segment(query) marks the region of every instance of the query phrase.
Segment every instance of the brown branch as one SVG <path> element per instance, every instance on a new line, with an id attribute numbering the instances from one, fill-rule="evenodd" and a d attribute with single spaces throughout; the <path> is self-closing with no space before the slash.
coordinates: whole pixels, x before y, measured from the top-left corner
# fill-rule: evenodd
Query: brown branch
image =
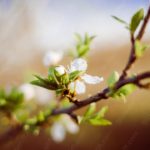
<path id="1" fill-rule="evenodd" d="M 127 71 L 131 68 L 132 64 L 136 61 L 135 50 L 135 40 L 141 40 L 143 36 L 147 25 L 150 17 L 150 5 L 147 12 L 147 13 L 145 17 L 142 25 L 140 29 L 136 38 L 135 39 L 133 34 L 132 32 L 130 36 L 131 38 L 131 48 L 129 58 L 127 63 L 124 69 L 123 70 L 119 80 L 121 80 L 127 76 Z"/>
<path id="2" fill-rule="evenodd" d="M 64 114 L 69 114 L 76 110 L 77 110 L 85 106 L 86 106 L 91 103 L 99 101 L 103 99 L 107 99 L 110 97 L 108 96 L 107 96 L 110 91 L 111 93 L 110 87 L 109 89 L 108 87 L 103 90 L 103 91 L 96 94 L 90 97 L 80 101 L 79 103 L 78 101 L 78 105 L 75 105 L 75 104 L 68 108 L 54 110 L 51 115 L 56 115 L 66 113 Z M 116 91 L 123 86 L 128 84 L 131 83 L 132 83 L 138 86 L 138 83 L 143 80 L 149 78 L 150 78 L 150 71 L 144 73 L 137 75 L 137 76 L 125 79 L 122 79 L 124 80 L 118 82 L 114 88 L 115 92 Z"/>
<path id="3" fill-rule="evenodd" d="M 67 114 L 71 116 L 76 122 L 77 120 L 75 113 L 74 115 L 74 111 L 75 111 L 88 105 L 94 102 L 100 101 L 106 99 L 108 99 L 110 96 L 107 95 L 111 92 L 111 89 L 107 87 L 108 88 L 106 88 L 100 92 L 88 98 L 82 100 L 78 102 L 78 105 L 74 104 L 71 106 L 67 108 L 62 108 L 53 110 L 51 114 L 48 117 L 47 115 L 46 122 L 49 117 L 61 114 Z M 150 78 L 150 71 L 139 74 L 133 77 L 127 78 L 120 81 L 116 83 L 116 84 L 113 90 L 114 92 L 118 90 L 120 88 L 127 84 L 132 83 L 140 87 L 139 84 L 142 80 Z M 19 125 L 19 124 L 14 127 L 10 128 L 7 132 L 2 135 L 0 135 L 0 145 L 6 144 L 4 143 L 8 141 L 11 139 L 16 137 L 23 129 L 23 125 Z M 39 123 L 37 123 L 37 125 L 42 125 Z"/>

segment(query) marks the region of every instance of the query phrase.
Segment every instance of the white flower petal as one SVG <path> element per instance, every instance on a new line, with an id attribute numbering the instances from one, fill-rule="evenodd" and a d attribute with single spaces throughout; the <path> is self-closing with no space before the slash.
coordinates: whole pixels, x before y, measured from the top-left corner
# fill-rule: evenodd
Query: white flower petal
<path id="1" fill-rule="evenodd" d="M 58 123 L 54 123 L 51 128 L 50 134 L 51 134 L 53 140 L 57 142 L 62 142 L 64 139 L 66 135 L 66 132 L 64 126 L 60 123 L 56 122 Z"/>
<path id="2" fill-rule="evenodd" d="M 25 100 L 28 101 L 34 98 L 35 96 L 35 92 L 34 87 L 30 84 L 24 84 L 22 85 L 21 85 L 19 89 L 20 89 L 20 90 L 24 95 Z"/>
<path id="3" fill-rule="evenodd" d="M 85 93 L 86 89 L 86 87 L 84 83 L 78 80 L 77 79 L 75 86 L 75 91 L 77 94 L 81 94 Z"/>
<path id="4" fill-rule="evenodd" d="M 61 116 L 63 117 L 62 120 L 63 123 L 66 128 L 66 129 L 69 133 L 76 134 L 79 130 L 79 126 L 67 115 L 63 115 L 65 116 Z"/>
<path id="5" fill-rule="evenodd" d="M 93 76 L 86 74 L 85 74 L 82 76 L 81 77 L 86 83 L 91 84 L 95 84 L 99 83 L 103 81 L 103 77 Z"/>
<path id="6" fill-rule="evenodd" d="M 55 68 L 56 72 L 61 76 L 61 75 L 65 74 L 66 70 L 65 72 L 65 67 L 61 65 L 56 67 Z"/>
<path id="7" fill-rule="evenodd" d="M 56 64 L 61 60 L 63 56 L 62 52 L 58 51 L 60 52 L 56 51 L 50 51 L 46 53 L 44 57 L 43 62 L 45 66 L 55 65 Z"/>
<path id="8" fill-rule="evenodd" d="M 71 93 L 74 93 L 75 91 L 75 82 L 71 82 L 68 87 Z"/>
<path id="9" fill-rule="evenodd" d="M 79 58 L 75 59 L 72 63 L 71 61 L 70 71 L 69 69 L 70 72 L 77 71 L 86 71 L 87 67 L 87 63 L 86 60 L 85 60 L 81 58 Z"/>
<path id="10" fill-rule="evenodd" d="M 75 92 L 77 94 L 81 94 L 85 93 L 86 89 L 86 87 L 84 83 L 78 80 L 74 81 L 76 82 L 71 82 L 69 85 L 70 92 L 74 93 Z"/>

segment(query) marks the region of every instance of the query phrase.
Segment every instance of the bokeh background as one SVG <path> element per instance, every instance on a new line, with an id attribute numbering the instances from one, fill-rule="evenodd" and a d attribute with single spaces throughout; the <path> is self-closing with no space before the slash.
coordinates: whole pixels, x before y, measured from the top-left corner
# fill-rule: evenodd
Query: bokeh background
<path id="1" fill-rule="evenodd" d="M 98 86 L 89 86 L 86 95 L 81 96 L 81 98 L 95 93 L 101 89 L 106 85 L 106 80 L 112 71 L 116 70 L 120 73 L 126 62 L 129 54 L 130 46 L 129 33 L 123 26 L 112 19 L 111 15 L 115 15 L 129 22 L 132 15 L 135 11 L 142 7 L 147 10 L 150 0 L 65 0 L 0 0 L 0 86 L 8 86 L 12 85 L 19 86 L 25 82 L 29 82 L 32 78 L 32 74 L 36 73 L 46 75 L 47 73 L 47 67 L 44 66 L 43 62 L 43 58 L 46 53 L 50 51 L 56 51 L 64 54 L 63 59 L 58 63 L 61 64 L 68 65 L 71 59 L 66 53 L 75 46 L 74 33 L 80 33 L 82 36 L 86 32 L 92 35 L 97 35 L 91 46 L 91 50 L 88 59 L 88 72 L 91 74 L 103 76 L 105 80 L 103 84 Z M 97 150 L 150 150 L 150 92 L 145 90 L 138 90 L 128 97 L 125 104 L 120 100 L 109 99 L 108 101 L 102 101 L 98 103 L 99 108 L 104 105 L 109 105 L 109 111 L 106 116 L 110 120 L 113 122 L 112 126 L 106 127 L 95 127 L 88 125 L 81 126 L 79 134 L 73 135 L 67 135 L 66 139 L 61 143 L 56 143 L 47 135 L 42 132 L 39 136 L 35 136 L 23 133 L 2 146 L 0 146 L 0 149 L 5 150 L 24 150 L 29 149 L 44 150 L 55 149 L 74 150 L 78 149 Z M 140 58 L 132 68 L 131 72 L 136 73 L 150 69 L 150 51 L 146 51 L 144 57 Z M 143 40 L 146 43 L 150 44 L 150 25 L 148 25 Z M 77 112 L 77 113 L 81 114 L 84 109 Z"/>

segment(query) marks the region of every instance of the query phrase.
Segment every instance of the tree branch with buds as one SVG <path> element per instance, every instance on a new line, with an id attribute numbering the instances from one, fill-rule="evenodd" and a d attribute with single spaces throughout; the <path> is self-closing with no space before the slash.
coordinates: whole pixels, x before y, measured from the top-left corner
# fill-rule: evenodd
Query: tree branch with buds
<path id="1" fill-rule="evenodd" d="M 0 136 L 0 144 L 3 144 L 7 141 L 16 136 L 24 130 L 34 130 L 41 127 L 45 127 L 45 124 L 49 123 L 49 119 L 52 117 L 63 114 L 69 115 L 76 123 L 88 122 L 93 125 L 109 125 L 112 123 L 104 118 L 104 114 L 107 110 L 106 106 L 99 111 L 100 112 L 95 113 L 95 103 L 102 100 L 106 100 L 113 96 L 113 98 L 120 97 L 124 97 L 133 92 L 136 88 L 140 88 L 149 89 L 150 83 L 146 80 L 150 78 L 150 71 L 148 71 L 131 76 L 127 73 L 131 67 L 135 62 L 138 58 L 142 56 L 147 46 L 142 44 L 140 40 L 141 40 L 143 36 L 150 17 L 150 6 L 144 18 L 144 11 L 145 10 L 141 9 L 134 14 L 129 25 L 124 21 L 114 16 L 113 17 L 120 22 L 126 25 L 126 26 L 130 32 L 131 45 L 131 49 L 130 53 L 129 58 L 125 67 L 122 71 L 121 76 L 116 72 L 112 73 L 108 80 L 108 87 L 104 88 L 103 90 L 92 96 L 81 100 L 77 100 L 75 95 L 80 94 L 85 92 L 85 83 L 90 84 L 95 84 L 99 83 L 104 79 L 101 77 L 93 76 L 86 74 L 87 64 L 85 60 L 79 57 L 86 55 L 89 50 L 90 46 L 90 42 L 93 40 L 93 36 L 89 37 L 86 33 L 84 41 L 78 34 L 77 36 L 78 40 L 77 47 L 76 45 L 77 51 L 76 58 L 70 65 L 69 69 L 62 66 L 53 66 L 49 68 L 48 77 L 44 78 L 36 75 L 36 80 L 32 81 L 32 84 L 51 90 L 55 91 L 57 95 L 61 97 L 61 99 L 58 103 L 67 98 L 70 103 L 68 107 L 58 107 L 60 108 L 55 107 L 45 112 L 41 112 L 33 118 L 28 119 L 22 122 L 16 121 L 15 125 L 11 128 L 5 133 Z M 14 110 L 16 109 L 16 103 L 18 107 L 22 101 L 21 93 L 16 93 L 15 100 L 11 102 L 11 108 L 4 96 L 1 98 L 0 109 L 1 110 L 10 114 Z M 79 116 L 75 114 L 75 111 L 84 107 L 89 106 L 87 110 L 83 116 Z M 137 35 L 134 34 L 142 21 L 143 20 L 141 26 Z M 7 96 L 8 100 L 14 93 L 14 91 L 11 96 Z M 143 81 L 147 81 L 147 83 L 143 83 Z"/>

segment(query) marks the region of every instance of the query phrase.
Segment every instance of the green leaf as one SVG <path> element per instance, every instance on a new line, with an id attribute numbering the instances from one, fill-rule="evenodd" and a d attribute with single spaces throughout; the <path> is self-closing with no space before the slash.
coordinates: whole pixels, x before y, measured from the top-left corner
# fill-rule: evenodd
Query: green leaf
<path id="1" fill-rule="evenodd" d="M 97 36 L 89 36 L 86 32 L 84 42 L 85 45 L 90 45 L 91 41 Z"/>
<path id="2" fill-rule="evenodd" d="M 54 67 L 50 67 L 48 71 L 48 78 L 51 84 L 52 83 L 57 83 L 55 84 L 59 85 L 59 82 L 56 75 L 55 74 L 55 67 L 53 66 Z"/>
<path id="3" fill-rule="evenodd" d="M 65 90 L 63 89 L 57 89 L 56 92 L 57 97 L 58 95 L 63 94 L 61 93 Z"/>
<path id="4" fill-rule="evenodd" d="M 89 50 L 89 45 L 81 45 L 78 49 L 78 57 L 81 57 L 85 55 Z"/>
<path id="5" fill-rule="evenodd" d="M 116 98 L 120 98 L 118 97 L 123 98 L 124 102 L 125 100 L 125 96 L 129 95 L 130 94 L 136 89 L 136 85 L 130 83 L 126 85 L 125 85 L 119 89 L 118 90 L 117 92 L 112 95 L 112 97 Z"/>
<path id="6" fill-rule="evenodd" d="M 63 85 L 67 85 L 69 83 L 70 79 L 69 80 L 69 75 L 67 73 L 65 74 L 64 75 L 59 78 L 61 78 L 61 82 Z"/>
<path id="7" fill-rule="evenodd" d="M 96 103 L 91 103 L 87 109 L 83 117 L 86 118 L 90 117 L 92 114 L 93 116 L 93 114 L 95 111 L 96 107 Z"/>
<path id="8" fill-rule="evenodd" d="M 128 26 L 127 22 L 126 22 L 123 20 L 115 16 L 112 16 L 112 18 L 113 18 L 119 22 Z"/>
<path id="9" fill-rule="evenodd" d="M 29 82 L 34 85 L 38 86 L 51 90 L 56 90 L 57 88 L 56 87 L 51 85 L 51 83 L 48 84 L 47 82 L 47 84 L 42 82 L 39 80 L 36 80 Z"/>
<path id="10" fill-rule="evenodd" d="M 68 100 L 69 99 L 65 98 L 60 102 L 60 106 L 63 108 L 67 108 L 72 105 L 71 104 Z"/>
<path id="11" fill-rule="evenodd" d="M 3 106 L 4 106 L 8 103 L 7 102 L 4 98 L 0 98 L 0 107 Z"/>
<path id="12" fill-rule="evenodd" d="M 20 109 L 17 111 L 15 111 L 15 115 L 18 121 L 19 120 L 20 122 L 24 122 L 28 119 L 29 115 L 29 112 L 25 111 L 27 110 Z"/>
<path id="13" fill-rule="evenodd" d="M 139 25 L 141 21 L 144 17 L 144 9 L 143 8 L 139 10 L 132 16 L 132 17 L 130 25 L 130 29 L 132 33 L 134 33 Z"/>
<path id="14" fill-rule="evenodd" d="M 77 34 L 76 33 L 77 42 L 76 47 L 77 57 L 82 57 L 87 56 L 85 55 L 89 52 L 90 48 L 90 45 L 92 41 L 95 37 L 96 36 L 90 36 L 86 33 L 83 39 L 82 39 L 81 35 Z"/>
<path id="15" fill-rule="evenodd" d="M 50 115 L 52 112 L 52 108 L 49 108 L 45 109 L 43 113 L 44 113 L 45 118 L 49 116 L 50 116 Z"/>
<path id="16" fill-rule="evenodd" d="M 40 111 L 38 115 L 37 116 L 37 120 L 41 122 L 45 120 L 44 112 Z"/>
<path id="17" fill-rule="evenodd" d="M 104 120 L 104 116 L 108 109 L 108 106 L 106 106 L 102 107 L 102 109 L 96 113 L 94 114 L 96 108 L 96 104 L 94 103 L 90 104 L 90 105 L 84 115 L 84 116 L 81 117 L 80 115 L 78 118 L 78 122 L 80 123 L 87 122 L 93 125 L 111 125 L 111 122 L 105 119 Z"/>
<path id="18" fill-rule="evenodd" d="M 125 95 L 129 95 L 130 94 L 136 89 L 136 85 L 130 83 L 130 84 L 125 85 L 119 89 L 119 92 Z"/>
<path id="19" fill-rule="evenodd" d="M 149 46 L 141 43 L 139 40 L 136 40 L 135 43 L 135 53 L 137 57 L 139 57 L 143 56 L 143 55 L 145 51 Z"/>
<path id="20" fill-rule="evenodd" d="M 102 119 L 97 119 L 93 118 L 95 119 L 91 119 L 90 118 L 89 123 L 96 126 L 101 126 L 99 125 L 105 126 L 113 124 L 108 120 L 101 118 Z"/>
<path id="21" fill-rule="evenodd" d="M 37 117 L 33 117 L 33 118 L 28 119 L 26 123 L 29 125 L 35 125 L 37 122 Z"/>
<path id="22" fill-rule="evenodd" d="M 108 85 L 111 89 L 113 87 L 115 83 L 119 80 L 119 73 L 115 71 L 110 75 L 110 78 L 109 76 L 107 83 L 108 81 Z"/>
<path id="23" fill-rule="evenodd" d="M 72 81 L 76 80 L 83 72 L 84 71 L 74 71 L 70 73 L 69 76 L 69 80 Z"/>
<path id="24" fill-rule="evenodd" d="M 5 98 L 6 94 L 5 95 L 5 91 L 2 87 L 2 89 L 0 89 L 0 98 Z"/>
<path id="25" fill-rule="evenodd" d="M 108 106 L 104 106 L 99 110 L 98 114 L 97 112 L 94 118 L 98 118 L 96 119 L 100 118 L 103 118 L 105 114 L 108 110 Z"/>
<path id="26" fill-rule="evenodd" d="M 34 75 L 38 80 L 31 81 L 30 83 L 34 85 L 35 85 L 48 89 L 52 90 L 56 90 L 58 87 L 58 85 L 56 83 L 52 82 L 45 78 L 43 78 L 37 75 Z"/>

